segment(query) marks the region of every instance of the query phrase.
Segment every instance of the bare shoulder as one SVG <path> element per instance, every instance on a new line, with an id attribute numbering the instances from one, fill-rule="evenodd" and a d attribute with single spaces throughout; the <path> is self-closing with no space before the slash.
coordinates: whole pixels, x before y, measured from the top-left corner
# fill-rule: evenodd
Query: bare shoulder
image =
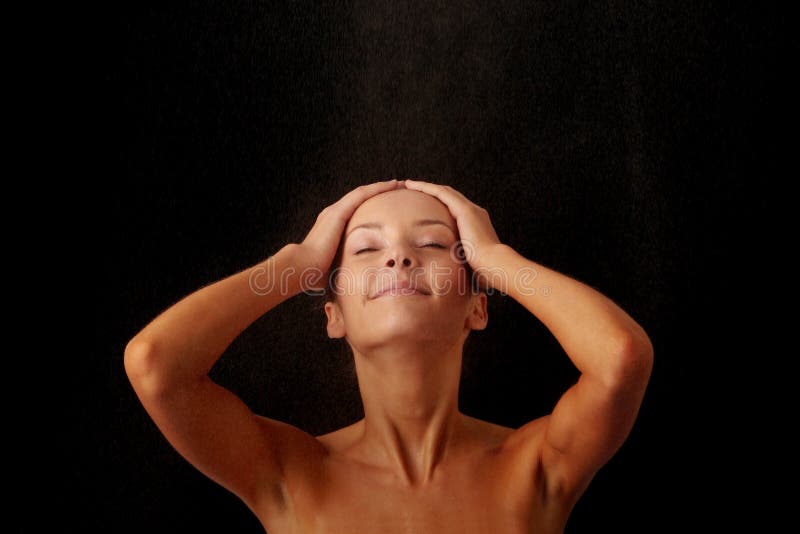
<path id="1" fill-rule="evenodd" d="M 352 424 L 328 433 L 320 435 L 315 437 L 317 441 L 323 445 L 327 451 L 334 452 L 342 452 L 350 448 L 359 438 L 363 432 L 364 419 Z"/>
<path id="2" fill-rule="evenodd" d="M 541 453 L 545 435 L 548 416 L 544 416 L 527 423 L 518 428 L 504 426 L 473 418 L 468 418 L 469 424 L 483 440 L 494 451 L 499 462 L 498 467 L 504 466 L 515 476 L 522 476 L 522 481 L 535 480 L 541 469 Z"/>
<path id="3" fill-rule="evenodd" d="M 542 439 L 546 425 L 549 416 L 544 416 L 529 422 L 518 428 L 508 427 L 472 417 L 463 415 L 463 419 L 466 424 L 466 428 L 470 430 L 474 435 L 492 443 L 501 444 L 506 449 L 511 449 L 521 447 L 530 448 L 532 444 Z"/>
<path id="4" fill-rule="evenodd" d="M 530 421 L 516 429 L 508 436 L 507 445 L 510 447 L 524 447 L 529 449 L 536 446 L 540 445 L 545 436 L 547 426 L 550 416 L 546 415 Z"/>
<path id="5" fill-rule="evenodd" d="M 543 475 L 541 460 L 542 446 L 546 430 L 547 416 L 529 422 L 517 429 L 469 417 L 464 418 L 468 428 L 472 430 L 471 434 L 477 437 L 481 448 L 488 453 L 491 463 L 494 477 L 502 482 L 503 487 L 514 488 L 513 493 L 509 493 L 508 497 L 517 501 L 523 507 L 536 500 L 540 480 Z"/>
<path id="6" fill-rule="evenodd" d="M 501 446 L 514 431 L 513 428 L 501 425 L 462 414 L 462 422 L 465 429 L 472 437 L 489 446 Z"/>
<path id="7" fill-rule="evenodd" d="M 311 458 L 324 456 L 326 452 L 325 447 L 311 435 L 298 427 L 278 420 L 262 416 L 256 416 L 263 433 L 269 437 L 284 465 L 295 463 L 305 464 Z"/>

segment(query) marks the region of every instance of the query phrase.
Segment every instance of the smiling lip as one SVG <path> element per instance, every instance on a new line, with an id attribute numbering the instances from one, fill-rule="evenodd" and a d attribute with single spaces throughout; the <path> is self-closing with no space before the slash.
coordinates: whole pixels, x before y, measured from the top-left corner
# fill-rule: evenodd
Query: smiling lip
<path id="1" fill-rule="evenodd" d="M 373 300 L 375 298 L 386 296 L 410 296 L 415 295 L 426 296 L 430 295 L 424 289 L 418 288 L 409 282 L 407 281 L 399 281 L 392 284 L 380 291 L 373 296 Z"/>

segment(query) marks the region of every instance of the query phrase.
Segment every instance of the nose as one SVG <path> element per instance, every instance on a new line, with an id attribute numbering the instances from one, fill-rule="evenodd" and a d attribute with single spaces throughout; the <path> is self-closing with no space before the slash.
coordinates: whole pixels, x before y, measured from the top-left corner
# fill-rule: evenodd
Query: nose
<path id="1" fill-rule="evenodd" d="M 412 262 L 409 258 L 405 257 L 402 260 L 402 265 L 406 267 L 410 267 Z M 387 266 L 390 267 L 394 267 L 396 260 L 393 258 L 389 258 L 387 261 Z"/>
<path id="2" fill-rule="evenodd" d="M 389 267 L 395 267 L 398 263 L 406 268 L 411 267 L 414 263 L 413 256 L 405 245 L 398 245 L 390 249 L 388 258 L 385 263 Z"/>

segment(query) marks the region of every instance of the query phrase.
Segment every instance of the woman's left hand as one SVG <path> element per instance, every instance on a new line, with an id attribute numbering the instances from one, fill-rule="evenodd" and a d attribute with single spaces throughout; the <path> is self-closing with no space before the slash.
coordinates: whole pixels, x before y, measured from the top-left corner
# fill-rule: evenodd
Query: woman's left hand
<path id="1" fill-rule="evenodd" d="M 492 224 L 487 210 L 473 203 L 461 193 L 449 186 L 414 180 L 405 180 L 405 188 L 423 192 L 435 197 L 445 204 L 456 221 L 465 258 L 473 270 L 492 268 L 490 257 L 492 252 L 502 245 Z"/>

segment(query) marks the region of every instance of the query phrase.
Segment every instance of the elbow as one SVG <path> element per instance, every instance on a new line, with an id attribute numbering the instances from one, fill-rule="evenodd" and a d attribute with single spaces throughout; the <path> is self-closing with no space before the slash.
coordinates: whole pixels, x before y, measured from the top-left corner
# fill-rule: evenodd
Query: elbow
<path id="1" fill-rule="evenodd" d="M 621 386 L 629 386 L 633 384 L 647 385 L 652 371 L 654 358 L 654 349 L 651 341 L 644 331 L 628 333 L 620 337 L 616 345 L 615 363 L 611 379 L 614 384 Z"/>
<path id="2" fill-rule="evenodd" d="M 152 341 L 137 336 L 128 342 L 124 352 L 124 368 L 129 380 L 139 395 L 145 394 L 152 395 L 163 389 L 166 382 L 163 361 L 159 356 L 156 344 Z"/>

